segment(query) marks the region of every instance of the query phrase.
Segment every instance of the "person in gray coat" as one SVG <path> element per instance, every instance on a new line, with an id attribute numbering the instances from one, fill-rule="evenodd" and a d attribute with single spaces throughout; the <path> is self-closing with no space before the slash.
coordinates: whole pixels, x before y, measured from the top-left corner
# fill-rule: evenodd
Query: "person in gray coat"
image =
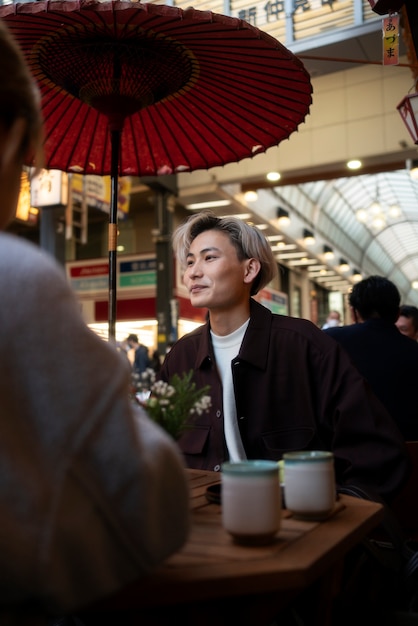
<path id="1" fill-rule="evenodd" d="M 129 400 L 130 366 L 110 343 L 104 342 L 83 322 L 78 301 L 70 288 L 63 268 L 39 247 L 5 232 L 0 232 L 0 289 L 3 297 L 0 312 L 0 624 L 45 624 L 47 617 L 73 612 L 148 574 L 183 545 L 188 536 L 190 522 L 187 479 L 182 458 L 174 441 Z M 42 164 L 42 124 L 38 93 L 20 51 L 4 24 L 0 22 L 0 227 L 3 231 L 15 215 L 23 163 Z"/>

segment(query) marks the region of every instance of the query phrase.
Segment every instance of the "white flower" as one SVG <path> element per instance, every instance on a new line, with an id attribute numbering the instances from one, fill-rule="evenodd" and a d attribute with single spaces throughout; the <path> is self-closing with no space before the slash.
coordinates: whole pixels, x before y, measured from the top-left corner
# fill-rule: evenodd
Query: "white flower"
<path id="1" fill-rule="evenodd" d="M 148 396 L 144 397 L 142 390 L 135 394 L 136 399 L 146 410 L 150 417 L 176 438 L 187 428 L 187 424 L 193 415 L 199 416 L 208 411 L 211 405 L 211 399 L 208 393 L 209 385 L 196 390 L 196 384 L 192 382 L 193 370 L 181 376 L 175 374 L 169 383 L 161 380 L 156 381 L 154 372 L 154 380 L 149 387 Z M 148 383 L 150 377 L 146 377 Z"/>

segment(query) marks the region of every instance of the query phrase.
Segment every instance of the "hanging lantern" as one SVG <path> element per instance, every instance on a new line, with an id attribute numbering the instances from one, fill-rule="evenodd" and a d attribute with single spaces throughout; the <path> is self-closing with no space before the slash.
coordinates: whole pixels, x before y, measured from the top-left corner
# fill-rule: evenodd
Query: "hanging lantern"
<path id="1" fill-rule="evenodd" d="M 418 144 L 418 92 L 411 94 L 404 97 L 404 99 L 396 106 L 407 129 L 415 144 Z"/>
<path id="2" fill-rule="evenodd" d="M 390 13 L 397 12 L 401 9 L 405 2 L 404 0 L 369 0 L 369 4 L 374 12 L 380 15 L 385 15 Z"/>

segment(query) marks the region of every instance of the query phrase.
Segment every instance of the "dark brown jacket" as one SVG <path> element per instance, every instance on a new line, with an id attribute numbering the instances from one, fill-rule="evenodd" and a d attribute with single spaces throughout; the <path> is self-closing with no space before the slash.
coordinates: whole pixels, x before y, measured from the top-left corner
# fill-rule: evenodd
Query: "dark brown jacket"
<path id="1" fill-rule="evenodd" d="M 339 485 L 353 484 L 367 488 L 388 499 L 399 489 L 407 473 L 408 465 L 403 439 L 395 423 L 371 391 L 339 345 L 309 321 L 273 314 L 268 309 L 251 300 L 251 318 L 238 355 L 232 362 L 232 366 L 238 421 L 242 439 L 248 458 L 257 458 L 279 460 L 285 451 L 304 449 L 332 450 L 335 456 L 336 477 Z M 180 438 L 179 443 L 189 467 L 218 471 L 228 456 L 224 438 L 221 382 L 216 369 L 209 322 L 180 339 L 167 355 L 160 374 L 161 379 L 168 381 L 173 374 L 194 370 L 194 378 L 198 386 L 209 385 L 212 402 L 211 411 L 195 419 L 194 426 Z"/>

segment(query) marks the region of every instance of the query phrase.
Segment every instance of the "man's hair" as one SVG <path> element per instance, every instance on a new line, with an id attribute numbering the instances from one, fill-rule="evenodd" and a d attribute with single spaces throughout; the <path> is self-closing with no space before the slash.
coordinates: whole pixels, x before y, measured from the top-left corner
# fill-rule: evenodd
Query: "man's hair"
<path id="1" fill-rule="evenodd" d="M 21 148 L 23 156 L 30 149 L 34 153 L 35 163 L 38 167 L 42 166 L 42 141 L 43 137 L 42 130 L 42 118 L 40 110 L 40 96 L 35 82 L 30 73 L 22 52 L 4 22 L 0 20 L 0 122 L 6 129 L 11 128 L 17 118 L 24 118 L 27 122 L 27 131 Z"/>
<path id="2" fill-rule="evenodd" d="M 235 248 L 240 261 L 251 258 L 259 259 L 261 265 L 260 270 L 251 287 L 251 296 L 256 294 L 273 279 L 277 271 L 277 265 L 269 243 L 258 228 L 240 219 L 233 217 L 219 217 L 209 211 L 203 211 L 191 216 L 173 232 L 173 249 L 183 270 L 187 264 L 187 257 L 192 241 L 203 232 L 210 230 L 217 230 L 226 234 Z"/>
<path id="3" fill-rule="evenodd" d="M 394 324 L 398 318 L 400 302 L 400 294 L 394 283 L 384 277 L 378 276 L 371 276 L 354 285 L 349 297 L 349 303 L 361 316 L 365 320 L 372 318 L 380 318 Z"/>
<path id="4" fill-rule="evenodd" d="M 138 343 L 138 336 L 135 334 L 131 334 L 127 337 L 126 341 L 128 342 L 132 341 L 133 342 Z"/>
<path id="5" fill-rule="evenodd" d="M 402 305 L 400 308 L 399 316 L 400 315 L 412 320 L 412 324 L 414 328 L 415 331 L 418 331 L 418 309 L 416 306 L 410 305 Z"/>

